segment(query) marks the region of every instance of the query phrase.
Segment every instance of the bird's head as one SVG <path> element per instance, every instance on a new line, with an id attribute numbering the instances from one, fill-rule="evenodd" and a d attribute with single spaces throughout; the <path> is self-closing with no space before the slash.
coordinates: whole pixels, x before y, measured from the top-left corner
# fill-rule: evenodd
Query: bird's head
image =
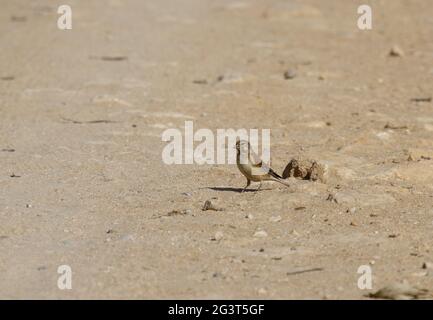
<path id="1" fill-rule="evenodd" d="M 236 143 L 236 149 L 238 154 L 243 153 L 247 154 L 249 150 L 249 142 L 245 140 L 237 140 Z"/>

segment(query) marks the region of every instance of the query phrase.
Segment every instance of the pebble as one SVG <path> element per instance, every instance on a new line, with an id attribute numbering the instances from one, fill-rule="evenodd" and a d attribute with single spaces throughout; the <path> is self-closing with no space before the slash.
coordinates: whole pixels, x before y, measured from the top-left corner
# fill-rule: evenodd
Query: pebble
<path id="1" fill-rule="evenodd" d="M 223 211 L 224 209 L 218 207 L 213 204 L 210 200 L 206 200 L 202 208 L 202 211 L 212 210 L 215 211 Z"/>
<path id="2" fill-rule="evenodd" d="M 291 232 L 291 234 L 295 236 L 299 236 L 300 235 L 294 228 Z"/>
<path id="3" fill-rule="evenodd" d="M 352 214 L 356 213 L 357 210 L 356 207 L 351 207 L 353 208 L 348 209 L 347 212 Z"/>
<path id="4" fill-rule="evenodd" d="M 391 48 L 391 49 L 389 53 L 390 56 L 395 57 L 400 57 L 404 56 L 404 52 L 403 51 L 399 46 L 395 45 Z"/>
<path id="5" fill-rule="evenodd" d="M 260 231 L 256 231 L 254 234 L 254 237 L 259 238 L 264 238 L 268 236 L 267 232 L 263 230 L 258 230 Z"/>
<path id="6" fill-rule="evenodd" d="M 213 241 L 219 241 L 223 239 L 224 235 L 222 231 L 217 231 L 213 237 L 210 239 Z"/>
<path id="7" fill-rule="evenodd" d="M 294 70 L 290 70 L 290 69 L 284 72 L 284 79 L 288 80 L 290 79 L 294 79 L 296 76 L 297 75 L 295 71 Z"/>
<path id="8" fill-rule="evenodd" d="M 429 262 L 424 262 L 422 266 L 423 269 L 433 269 L 433 263 Z"/>
<path id="9" fill-rule="evenodd" d="M 278 222 L 282 220 L 281 216 L 273 216 L 269 218 L 269 221 L 274 222 Z"/>
<path id="10" fill-rule="evenodd" d="M 217 80 L 218 82 L 229 83 L 241 83 L 245 81 L 245 76 L 239 73 L 235 72 L 229 72 L 222 75 L 218 76 Z"/>

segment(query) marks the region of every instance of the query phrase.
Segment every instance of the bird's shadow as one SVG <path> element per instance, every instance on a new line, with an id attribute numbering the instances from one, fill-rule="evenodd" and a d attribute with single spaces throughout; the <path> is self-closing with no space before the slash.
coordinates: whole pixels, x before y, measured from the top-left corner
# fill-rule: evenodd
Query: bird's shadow
<path id="1" fill-rule="evenodd" d="M 258 190 L 253 188 L 244 190 L 244 188 L 225 187 L 207 187 L 207 189 L 210 189 L 216 191 L 236 192 L 238 193 L 247 192 L 260 192 L 265 190 L 267 189 L 262 189 Z"/>

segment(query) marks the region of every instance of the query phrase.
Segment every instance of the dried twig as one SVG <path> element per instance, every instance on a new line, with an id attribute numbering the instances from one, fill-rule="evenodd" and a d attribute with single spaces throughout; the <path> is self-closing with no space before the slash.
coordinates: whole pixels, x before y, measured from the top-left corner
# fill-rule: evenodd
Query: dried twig
<path id="1" fill-rule="evenodd" d="M 62 120 L 76 124 L 90 124 L 107 123 L 116 123 L 116 121 L 108 120 L 96 120 L 84 121 L 80 121 L 72 119 L 62 117 Z"/>
<path id="2" fill-rule="evenodd" d="M 310 272 L 321 271 L 325 269 L 321 268 L 317 267 L 319 268 L 302 269 L 289 272 L 286 273 L 286 275 L 293 275 L 305 273 Z"/>

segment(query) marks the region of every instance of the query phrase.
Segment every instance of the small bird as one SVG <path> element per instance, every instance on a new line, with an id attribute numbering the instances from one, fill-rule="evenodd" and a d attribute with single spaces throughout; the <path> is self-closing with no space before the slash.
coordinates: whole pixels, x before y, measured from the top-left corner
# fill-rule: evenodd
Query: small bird
<path id="1" fill-rule="evenodd" d="M 254 152 L 251 148 L 250 143 L 244 140 L 238 140 L 236 143 L 237 156 L 236 160 L 237 166 L 241 173 L 246 177 L 247 181 L 247 186 L 241 191 L 243 192 L 251 185 L 251 181 L 256 182 L 261 182 L 257 190 L 260 190 L 262 181 L 275 181 L 280 183 L 288 187 L 290 186 L 284 179 L 264 163 Z"/>

